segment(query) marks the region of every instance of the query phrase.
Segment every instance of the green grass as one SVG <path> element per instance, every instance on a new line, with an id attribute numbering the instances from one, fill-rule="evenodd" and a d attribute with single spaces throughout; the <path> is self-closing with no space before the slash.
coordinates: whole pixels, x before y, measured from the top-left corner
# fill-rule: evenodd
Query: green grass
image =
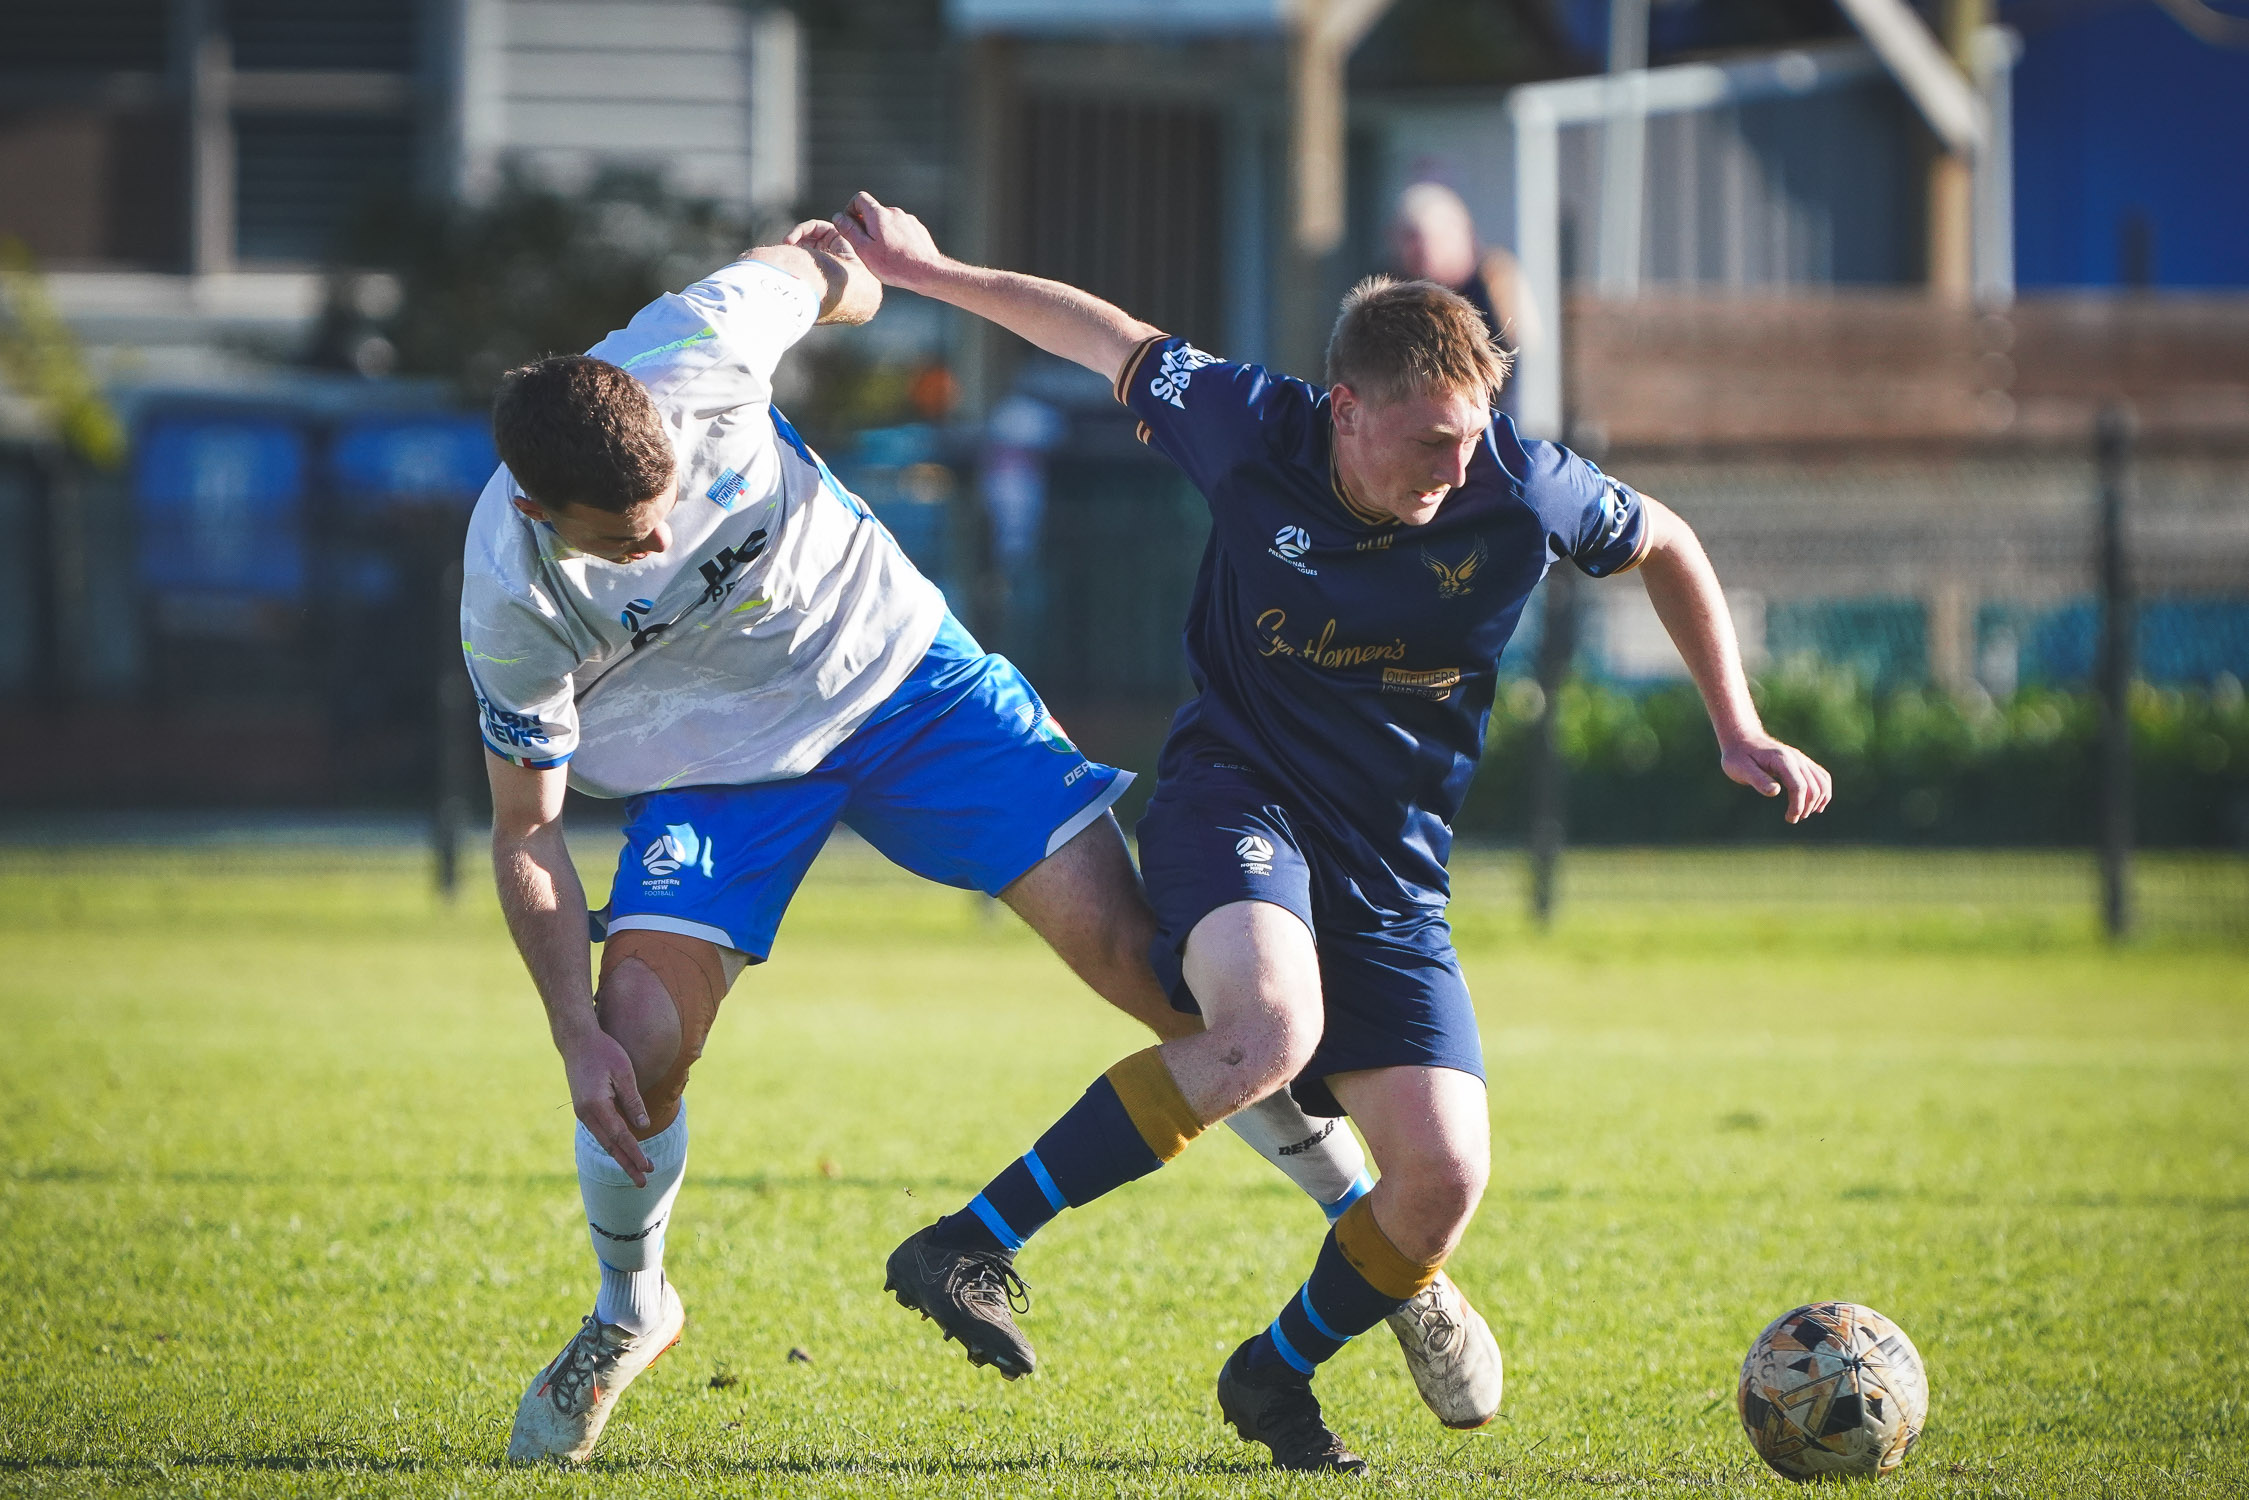
<path id="1" fill-rule="evenodd" d="M 1338 1483 L 1274 1477 L 1216 1421 L 1209 1385 L 1224 1351 L 1261 1324 L 1306 1271 L 1321 1230 L 1311 1206 L 1222 1132 L 1162 1173 L 1055 1224 L 1026 1255 L 1042 1374 L 1006 1387 L 878 1292 L 887 1248 L 977 1187 L 1138 1036 L 1078 989 L 1019 925 L 847 848 L 821 862 L 770 963 L 738 988 L 695 1080 L 691 1166 L 668 1257 L 691 1314 L 687 1341 L 634 1389 L 588 1474 L 518 1473 L 497 1466 L 516 1396 L 590 1301 L 560 1071 L 488 897 L 439 906 L 411 853 L 273 849 L 0 852 L 0 1206 L 12 1375 L 0 1418 L 0 1490 L 41 1494 L 1211 1494 L 1338 1493 Z M 1934 1382 L 1929 1431 L 1889 1495 L 2249 1494 L 2249 997 L 2241 950 L 2207 939 L 2109 950 L 2093 940 L 2081 868 L 1963 856 L 1613 853 L 1575 858 L 1554 934 L 1524 928 L 1518 866 L 1496 855 L 1464 858 L 1456 914 L 1493 1071 L 1494 1186 L 1452 1269 L 1492 1319 L 1510 1361 L 1506 1413 L 1481 1435 L 1446 1434 L 1421 1409 L 1386 1333 L 1360 1340 L 1322 1378 L 1334 1424 L 1378 1465 L 1371 1489 L 1413 1495 L 1789 1494 L 1751 1458 L 1731 1411 L 1731 1378 L 1754 1331 L 1791 1304 L 1836 1296 L 1876 1305 L 1917 1338 Z M 2146 889 L 2204 889 L 2207 869 L 2156 863 Z"/>

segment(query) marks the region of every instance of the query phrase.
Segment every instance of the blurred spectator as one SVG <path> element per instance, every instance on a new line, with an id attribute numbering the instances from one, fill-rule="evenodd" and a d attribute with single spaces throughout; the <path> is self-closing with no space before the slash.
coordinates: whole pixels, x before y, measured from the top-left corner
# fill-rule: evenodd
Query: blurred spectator
<path id="1" fill-rule="evenodd" d="M 1523 285 L 1517 260 L 1506 249 L 1480 246 L 1474 220 L 1459 194 L 1440 183 L 1425 181 L 1408 186 L 1399 196 L 1390 230 L 1394 265 L 1406 277 L 1429 280 L 1454 289 L 1477 307 L 1502 347 L 1512 355 L 1538 346 L 1540 333 L 1536 311 Z M 1502 392 L 1501 408 L 1513 411 L 1513 385 Z"/>

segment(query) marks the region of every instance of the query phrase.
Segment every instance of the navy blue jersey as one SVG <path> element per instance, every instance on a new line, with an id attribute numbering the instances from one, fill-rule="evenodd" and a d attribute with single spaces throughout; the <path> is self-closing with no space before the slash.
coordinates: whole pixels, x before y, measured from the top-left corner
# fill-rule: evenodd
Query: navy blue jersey
<path id="1" fill-rule="evenodd" d="M 1172 336 L 1146 342 L 1120 373 L 1116 392 L 1141 419 L 1141 437 L 1180 465 L 1209 501 L 1213 522 L 1184 634 L 1196 698 L 1177 713 L 1158 773 L 1167 779 L 1195 756 L 1260 772 L 1314 818 L 1366 881 L 1392 887 L 1364 893 L 1378 908 L 1406 914 L 1445 901 L 1452 825 L 1482 750 L 1501 656 L 1531 592 L 1553 562 L 1566 556 L 1590 576 L 1611 576 L 1640 562 L 1650 538 L 1644 498 L 1563 447 L 1522 439 L 1496 410 L 1459 486 L 1426 525 L 1411 527 L 1352 505 L 1334 479 L 1327 394 L 1302 381 L 1215 358 Z"/>

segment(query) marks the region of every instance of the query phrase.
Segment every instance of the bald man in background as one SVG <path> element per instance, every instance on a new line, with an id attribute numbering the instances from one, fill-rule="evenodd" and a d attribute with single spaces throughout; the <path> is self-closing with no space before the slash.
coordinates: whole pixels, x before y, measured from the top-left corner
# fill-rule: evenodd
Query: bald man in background
<path id="1" fill-rule="evenodd" d="M 1431 281 L 1457 292 L 1476 308 L 1510 357 L 1539 349 L 1541 329 L 1514 257 L 1505 248 L 1480 248 L 1473 217 L 1458 193 L 1443 184 L 1423 180 L 1408 187 L 1399 195 L 1389 231 L 1394 265 L 1405 278 Z M 1502 390 L 1500 408 L 1512 412 L 1514 388 L 1511 383 Z"/>

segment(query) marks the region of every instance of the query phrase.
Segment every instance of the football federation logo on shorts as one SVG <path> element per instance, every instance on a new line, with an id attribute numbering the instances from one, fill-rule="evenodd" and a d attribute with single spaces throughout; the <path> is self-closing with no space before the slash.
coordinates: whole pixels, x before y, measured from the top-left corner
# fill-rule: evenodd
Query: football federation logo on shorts
<path id="1" fill-rule="evenodd" d="M 669 877 L 684 869 L 698 869 L 707 878 L 712 877 L 713 841 L 700 837 L 690 824 L 668 825 L 664 833 L 649 844 L 641 855 L 641 862 L 652 877 Z"/>
<path id="2" fill-rule="evenodd" d="M 1235 853 L 1240 860 L 1245 873 L 1260 876 L 1269 876 L 1273 869 L 1274 848 L 1270 841 L 1260 836 L 1252 834 L 1243 836 L 1235 845 Z"/>
<path id="3" fill-rule="evenodd" d="M 1277 531 L 1268 552 L 1308 576 L 1317 576 L 1317 571 L 1299 561 L 1312 545 L 1307 529 L 1298 525 L 1285 525 Z"/>

